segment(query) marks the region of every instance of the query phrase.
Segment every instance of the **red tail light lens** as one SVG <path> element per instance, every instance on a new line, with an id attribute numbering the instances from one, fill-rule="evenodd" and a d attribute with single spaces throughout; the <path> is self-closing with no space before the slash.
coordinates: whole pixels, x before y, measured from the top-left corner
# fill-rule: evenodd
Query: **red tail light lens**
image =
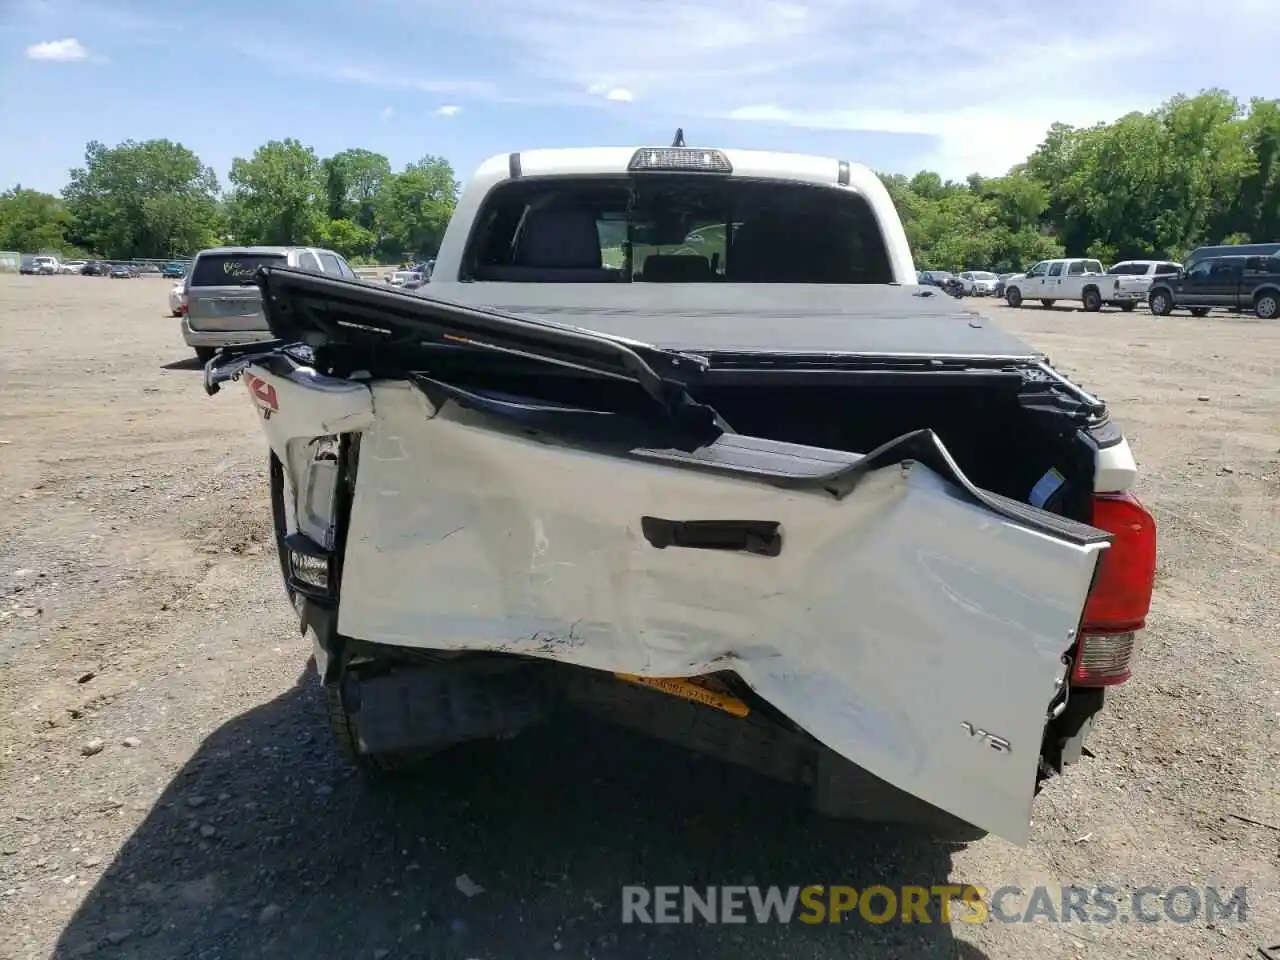
<path id="1" fill-rule="evenodd" d="M 1129 678 L 1137 632 L 1144 628 L 1153 592 L 1156 562 L 1156 531 L 1154 519 L 1134 495 L 1127 493 L 1096 495 L 1093 502 L 1092 525 L 1113 534 L 1114 543 L 1103 555 L 1094 585 L 1087 601 L 1072 682 L 1086 686 L 1118 685 Z"/>

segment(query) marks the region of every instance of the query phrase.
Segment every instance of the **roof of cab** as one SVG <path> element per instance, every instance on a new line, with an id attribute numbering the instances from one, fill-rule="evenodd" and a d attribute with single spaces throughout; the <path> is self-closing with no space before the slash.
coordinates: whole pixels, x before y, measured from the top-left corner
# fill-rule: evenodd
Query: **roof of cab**
<path id="1" fill-rule="evenodd" d="M 291 251 L 296 250 L 313 249 L 306 246 L 299 245 L 291 246 L 253 245 L 236 246 L 226 246 L 209 248 L 199 251 L 198 256 L 213 254 L 286 254 Z"/>
<path id="2" fill-rule="evenodd" d="M 638 151 L 669 149 L 658 145 L 535 149 L 492 156 L 481 164 L 475 173 L 476 179 L 487 179 L 495 175 L 519 177 L 628 174 L 631 162 Z M 829 157 L 795 153 L 736 149 L 697 145 L 682 149 L 712 151 L 723 155 L 732 166 L 731 176 L 746 176 L 788 178 L 812 182 L 845 182 L 854 187 L 879 178 L 869 167 Z"/>

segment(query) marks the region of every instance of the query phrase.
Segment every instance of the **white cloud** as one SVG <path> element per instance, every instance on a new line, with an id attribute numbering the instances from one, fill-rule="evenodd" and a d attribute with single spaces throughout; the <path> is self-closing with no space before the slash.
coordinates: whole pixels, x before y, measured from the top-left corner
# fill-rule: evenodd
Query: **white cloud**
<path id="1" fill-rule="evenodd" d="M 1122 11 L 1110 0 L 1068 0 L 1048 19 L 1042 6 L 1019 0 L 961 0 L 945 5 L 908 0 L 863 4 L 840 0 L 657 0 L 627 4 L 582 0 L 478 0 L 464 9 L 434 0 L 417 0 L 432 11 L 433 29 L 459 53 L 482 49 L 505 63 L 513 92 L 549 100 L 597 102 L 613 93 L 639 93 L 646 110 L 689 126 L 700 119 L 816 130 L 908 134 L 904 170 L 927 165 L 949 176 L 1001 172 L 1027 155 L 1055 120 L 1081 125 L 1113 119 L 1131 109 L 1149 109 L 1173 94 L 1221 85 L 1240 95 L 1273 95 L 1280 82 L 1280 64 L 1273 55 L 1278 34 L 1256 0 L 1223 0 L 1214 7 L 1213 32 L 1185 29 L 1203 15 L 1203 4 L 1189 0 L 1128 0 Z"/>
<path id="2" fill-rule="evenodd" d="M 382 119 L 386 120 L 392 118 L 395 112 L 394 108 L 391 106 L 386 106 L 381 112 Z"/>
<path id="3" fill-rule="evenodd" d="M 596 97 L 602 97 L 607 100 L 618 102 L 631 102 L 635 100 L 635 96 L 633 92 L 625 87 L 620 87 L 610 83 L 602 82 L 595 82 L 586 87 L 586 91 L 589 96 Z"/>
<path id="4" fill-rule="evenodd" d="M 444 117 L 451 117 L 455 116 L 461 112 L 462 108 L 456 105 L 443 105 L 436 110 L 437 114 Z"/>
<path id="5" fill-rule="evenodd" d="M 27 48 L 26 56 L 33 60 L 64 62 L 81 61 L 89 58 L 89 51 L 76 38 L 66 38 L 61 40 L 49 41 L 35 44 Z"/>

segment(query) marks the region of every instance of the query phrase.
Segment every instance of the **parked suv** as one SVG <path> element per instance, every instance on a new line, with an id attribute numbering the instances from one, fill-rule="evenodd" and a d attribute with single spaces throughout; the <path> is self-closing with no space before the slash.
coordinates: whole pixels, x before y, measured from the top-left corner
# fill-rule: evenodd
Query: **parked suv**
<path id="1" fill-rule="evenodd" d="M 1195 316 L 1206 316 L 1214 306 L 1240 311 L 1252 309 L 1260 319 L 1276 319 L 1280 314 L 1280 254 L 1267 256 L 1251 255 L 1213 256 L 1191 261 L 1176 274 L 1156 277 L 1151 284 L 1148 301 L 1151 312 L 1156 315 L 1168 315 L 1176 308 L 1185 307 Z"/>
<path id="2" fill-rule="evenodd" d="M 187 310 L 182 322 L 183 339 L 203 362 L 207 362 L 219 347 L 271 339 L 271 334 L 262 311 L 259 292 L 254 277 L 259 266 L 288 266 L 350 280 L 358 279 L 347 261 L 332 250 L 308 247 L 270 246 L 215 247 L 198 252 L 184 282 Z"/>

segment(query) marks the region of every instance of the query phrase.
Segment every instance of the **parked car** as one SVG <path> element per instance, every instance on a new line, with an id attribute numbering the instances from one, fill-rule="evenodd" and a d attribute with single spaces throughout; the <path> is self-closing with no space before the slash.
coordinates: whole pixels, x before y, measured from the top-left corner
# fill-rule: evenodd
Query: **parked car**
<path id="1" fill-rule="evenodd" d="M 1011 278 L 1018 274 L 1011 273 L 1003 273 L 998 275 L 992 294 L 993 296 L 1003 298 L 1006 282 Z"/>
<path id="2" fill-rule="evenodd" d="M 964 271 L 958 276 L 964 295 L 969 296 L 987 296 L 993 293 L 998 278 L 994 273 L 983 271 Z"/>
<path id="3" fill-rule="evenodd" d="M 37 275 L 54 275 L 58 273 L 59 269 L 59 265 L 57 259 L 51 256 L 34 256 L 31 261 L 33 270 L 31 272 Z"/>
<path id="4" fill-rule="evenodd" d="M 947 280 L 953 279 L 953 274 L 946 271 L 927 270 L 919 273 L 917 282 L 922 285 L 928 285 L 941 287 Z"/>
<path id="5" fill-rule="evenodd" d="M 334 739 L 356 764 L 377 771 L 463 741 L 510 736 L 560 709 L 624 724 L 794 783 L 826 814 L 972 825 L 1025 844 L 1038 779 L 1077 760 L 1107 686 L 1128 680 L 1155 573 L 1155 523 L 1131 492 L 1138 469 L 1105 404 L 1058 374 L 1040 352 L 942 297 L 918 297 L 910 249 L 891 198 L 873 171 L 857 163 L 752 151 L 645 147 L 502 153 L 469 177 L 440 249 L 429 296 L 270 264 L 255 279 L 271 343 L 228 348 L 205 367 L 206 390 L 239 377 L 271 449 L 268 478 L 283 581 L 312 645 Z M 639 279 L 632 260 L 612 265 L 603 258 L 599 223 L 611 222 L 680 253 L 647 256 Z M 720 257 L 685 242 L 693 231 L 730 221 L 740 224 Z"/>
<path id="6" fill-rule="evenodd" d="M 20 261 L 19 268 L 19 275 L 36 275 L 38 271 L 32 258 L 24 258 Z"/>
<path id="7" fill-rule="evenodd" d="M 109 264 L 95 260 L 89 260 L 81 270 L 82 275 L 89 276 L 108 276 L 111 268 Z"/>
<path id="8" fill-rule="evenodd" d="M 163 277 L 170 278 L 181 279 L 185 277 L 186 273 L 186 268 L 184 264 L 176 262 L 170 262 L 161 270 Z"/>
<path id="9" fill-rule="evenodd" d="M 1125 304 L 1141 302 L 1143 295 L 1141 291 L 1125 284 L 1120 276 L 1108 276 L 1099 261 L 1091 258 L 1062 258 L 1040 261 L 1024 274 L 1016 275 L 1006 280 L 1004 294 L 1007 303 L 1012 307 L 1021 307 L 1026 300 L 1039 299 L 1043 307 L 1052 307 L 1058 300 L 1079 301 L 1086 312 L 1097 312 L 1107 303 L 1129 309 Z"/>
<path id="10" fill-rule="evenodd" d="M 66 275 L 78 275 L 83 272 L 83 268 L 87 265 L 87 261 L 83 260 L 72 260 L 70 261 L 63 261 L 59 266 L 58 273 Z"/>
<path id="11" fill-rule="evenodd" d="M 1187 308 L 1195 316 L 1205 317 L 1214 306 L 1238 310 L 1251 309 L 1259 318 L 1271 320 L 1280 316 L 1280 254 L 1267 256 L 1211 256 L 1188 262 L 1187 267 L 1176 274 L 1155 277 L 1150 286 L 1147 303 L 1153 315 L 1166 316 L 1179 307 Z"/>
<path id="12" fill-rule="evenodd" d="M 1153 281 L 1157 276 L 1164 275 L 1177 274 L 1181 265 L 1170 261 L 1148 260 L 1129 260 L 1119 262 L 1108 268 L 1107 274 L 1119 278 L 1120 288 L 1128 295 L 1117 301 L 1114 297 L 1105 302 L 1111 305 L 1115 305 L 1126 311 L 1132 311 L 1138 303 L 1147 299 Z"/>
<path id="13" fill-rule="evenodd" d="M 113 279 L 127 279 L 136 278 L 138 275 L 136 268 L 132 265 L 128 264 L 118 264 L 111 267 L 109 277 Z"/>
<path id="14" fill-rule="evenodd" d="M 405 287 L 411 289 L 420 285 L 422 281 L 421 275 L 415 271 L 409 270 L 396 270 L 387 277 L 387 283 L 394 287 Z"/>
<path id="15" fill-rule="evenodd" d="M 173 284 L 170 288 L 168 294 L 168 304 L 171 315 L 175 317 L 182 316 L 186 306 L 186 295 L 183 283 L 180 281 Z"/>
<path id="16" fill-rule="evenodd" d="M 207 362 L 219 347 L 254 342 L 270 338 L 254 276 L 259 267 L 274 265 L 291 266 L 342 279 L 356 279 L 356 275 L 345 259 L 333 251 L 319 248 L 279 246 L 212 247 L 197 254 L 184 281 L 187 305 L 182 325 L 183 338 L 201 360 Z"/>

